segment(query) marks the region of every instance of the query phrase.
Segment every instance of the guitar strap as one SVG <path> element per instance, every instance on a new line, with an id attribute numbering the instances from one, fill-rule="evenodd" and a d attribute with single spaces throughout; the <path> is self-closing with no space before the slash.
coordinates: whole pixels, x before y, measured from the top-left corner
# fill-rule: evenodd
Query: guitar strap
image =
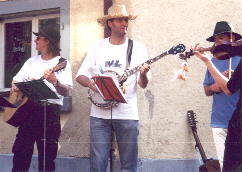
<path id="1" fill-rule="evenodd" d="M 127 53 L 126 62 L 126 66 L 125 70 L 129 69 L 131 60 L 133 45 L 133 41 L 134 40 L 128 39 L 128 44 Z"/>

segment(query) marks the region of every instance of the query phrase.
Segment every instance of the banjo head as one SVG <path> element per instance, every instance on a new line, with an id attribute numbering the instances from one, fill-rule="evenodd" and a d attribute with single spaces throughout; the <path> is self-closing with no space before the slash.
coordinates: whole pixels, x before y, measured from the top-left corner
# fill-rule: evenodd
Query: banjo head
<path id="1" fill-rule="evenodd" d="M 110 109 L 110 108 L 118 105 L 118 102 L 115 101 L 105 100 L 103 98 L 100 94 L 90 89 L 88 89 L 88 97 L 93 104 L 98 107 L 106 109 Z M 115 82 L 119 83 L 118 80 L 118 79 L 120 76 L 117 72 L 109 70 L 107 71 L 105 71 L 104 74 L 105 75 L 112 77 Z"/>
<path id="2" fill-rule="evenodd" d="M 90 89 L 88 89 L 88 97 L 93 104 L 98 107 L 108 109 L 112 107 L 117 105 L 118 103 L 119 102 L 113 101 L 108 101 L 104 100 L 102 96 L 98 93 Z"/>

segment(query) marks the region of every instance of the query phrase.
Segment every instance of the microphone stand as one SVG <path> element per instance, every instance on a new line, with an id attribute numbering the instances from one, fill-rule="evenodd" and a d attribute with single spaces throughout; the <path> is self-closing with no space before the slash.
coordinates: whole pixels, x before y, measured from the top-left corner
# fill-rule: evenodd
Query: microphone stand
<path id="1" fill-rule="evenodd" d="M 115 149 L 113 147 L 114 131 L 113 127 L 112 114 L 112 106 L 111 109 L 111 116 L 110 120 L 111 130 L 110 145 L 111 143 L 110 148 L 109 154 L 110 160 L 110 172 L 114 171 L 113 170 L 113 161 Z"/>
<path id="2" fill-rule="evenodd" d="M 111 112 L 110 123 L 111 128 L 110 139 L 110 143 L 109 158 L 109 165 L 110 169 L 109 172 L 112 172 L 113 170 L 113 160 L 115 148 L 114 150 L 113 145 L 114 131 L 113 124 L 112 109 L 112 105 L 110 111 Z M 104 79 L 101 78 L 101 81 L 104 88 L 108 91 L 109 95 L 112 95 L 109 89 L 108 88 L 108 84 L 107 86 L 104 80 Z M 113 100 L 109 100 L 111 101 L 115 101 L 116 100 L 112 97 Z"/>
<path id="3" fill-rule="evenodd" d="M 42 138 L 43 142 L 43 152 L 44 150 L 43 155 L 43 171 L 47 170 L 46 169 L 46 134 L 47 118 L 47 114 L 46 110 L 47 104 L 48 103 L 47 99 L 43 99 L 45 100 L 41 100 L 39 101 L 43 104 L 44 108 L 44 118 L 43 122 L 44 120 L 43 127 L 43 140 Z"/>
<path id="4" fill-rule="evenodd" d="M 43 79 L 38 79 L 40 80 L 35 80 L 24 82 L 19 82 L 14 84 L 23 92 L 24 96 L 25 95 L 31 100 L 37 103 L 39 103 L 43 105 L 44 114 L 43 125 L 43 152 L 43 171 L 47 170 L 46 169 L 46 142 L 47 118 L 47 109 L 48 99 L 59 99 L 59 97 L 44 83 Z"/>
<path id="5" fill-rule="evenodd" d="M 110 145 L 111 143 L 110 148 L 109 154 L 110 166 L 110 171 L 108 172 L 112 172 L 113 170 L 113 160 L 115 148 L 114 150 L 113 145 L 114 133 L 113 122 L 113 118 L 112 114 L 113 116 L 112 112 L 113 108 L 112 110 L 113 107 L 111 105 L 111 112 L 110 116 L 111 114 L 110 120 L 111 130 Z M 104 87 L 112 98 L 113 99 L 109 101 L 116 101 L 115 98 L 111 93 L 113 90 L 109 90 L 112 88 L 109 88 L 109 87 L 105 82 L 103 78 L 101 78 L 101 83 L 102 81 L 103 89 Z M 102 90 L 101 88 L 100 90 Z"/>

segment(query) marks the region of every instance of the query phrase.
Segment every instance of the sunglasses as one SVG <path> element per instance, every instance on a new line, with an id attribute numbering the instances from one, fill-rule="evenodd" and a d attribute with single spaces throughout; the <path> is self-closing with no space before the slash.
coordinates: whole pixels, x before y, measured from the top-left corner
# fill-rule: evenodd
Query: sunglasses
<path id="1" fill-rule="evenodd" d="M 38 36 L 37 35 L 36 40 L 40 40 L 42 38 L 46 38 L 42 36 Z"/>

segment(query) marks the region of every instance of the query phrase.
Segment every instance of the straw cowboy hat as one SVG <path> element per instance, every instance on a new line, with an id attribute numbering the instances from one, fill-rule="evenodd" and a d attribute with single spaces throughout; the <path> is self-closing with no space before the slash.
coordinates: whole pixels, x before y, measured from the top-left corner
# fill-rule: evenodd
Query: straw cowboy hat
<path id="1" fill-rule="evenodd" d="M 210 42 L 214 42 L 214 37 L 221 34 L 232 33 L 235 37 L 235 41 L 239 40 L 241 39 L 241 35 L 235 32 L 234 31 L 232 24 L 228 23 L 230 22 L 223 21 L 219 21 L 221 22 L 217 22 L 215 27 L 214 32 L 212 36 L 206 39 L 206 40 Z"/>
<path id="2" fill-rule="evenodd" d="M 136 19 L 137 15 L 128 14 L 127 10 L 126 9 L 125 5 L 117 4 L 115 4 L 111 6 L 108 10 L 108 14 L 102 17 L 97 19 L 97 22 L 103 26 L 107 26 L 106 25 L 107 20 L 115 18 L 127 17 L 129 20 L 133 20 Z"/>

